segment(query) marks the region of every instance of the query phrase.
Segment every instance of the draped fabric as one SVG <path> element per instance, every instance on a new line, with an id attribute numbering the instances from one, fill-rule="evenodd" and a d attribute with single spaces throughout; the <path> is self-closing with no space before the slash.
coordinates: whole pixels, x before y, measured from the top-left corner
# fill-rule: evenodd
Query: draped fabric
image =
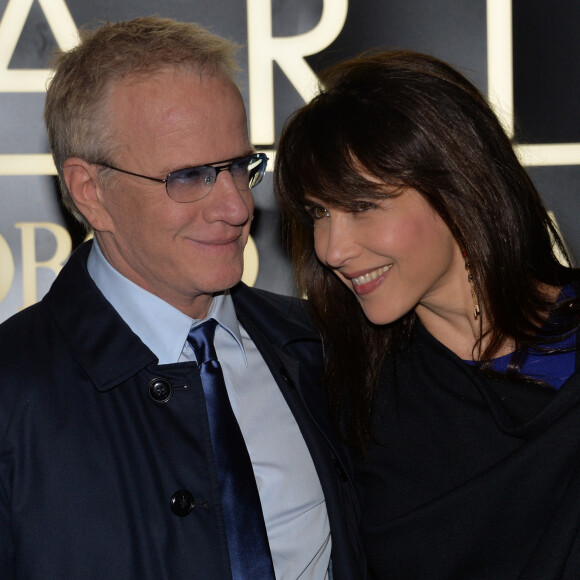
<path id="1" fill-rule="evenodd" d="M 367 458 L 359 462 L 357 472 L 363 506 L 363 531 L 373 578 L 484 579 L 577 579 L 580 567 L 580 374 L 577 370 L 559 390 L 489 380 L 439 343 L 419 323 L 409 347 L 386 362 L 374 413 L 375 442 L 370 445 Z"/>

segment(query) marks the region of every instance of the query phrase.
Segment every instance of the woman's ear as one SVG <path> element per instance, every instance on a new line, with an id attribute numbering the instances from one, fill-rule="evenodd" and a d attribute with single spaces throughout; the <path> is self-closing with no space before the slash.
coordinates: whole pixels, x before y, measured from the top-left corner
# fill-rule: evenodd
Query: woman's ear
<path id="1" fill-rule="evenodd" d="M 108 213 L 102 203 L 101 188 L 98 177 L 97 166 L 79 158 L 69 158 L 63 164 L 62 170 L 65 183 L 78 210 L 86 219 L 95 231 L 109 231 L 112 224 Z"/>

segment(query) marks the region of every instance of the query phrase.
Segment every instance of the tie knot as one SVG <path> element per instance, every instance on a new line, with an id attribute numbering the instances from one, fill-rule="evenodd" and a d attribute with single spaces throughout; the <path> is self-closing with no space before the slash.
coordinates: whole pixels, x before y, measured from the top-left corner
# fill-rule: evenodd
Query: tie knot
<path id="1" fill-rule="evenodd" d="M 217 360 L 217 357 L 214 345 L 214 338 L 217 321 L 212 318 L 197 326 L 191 329 L 188 335 L 188 340 L 195 353 L 198 365 L 200 365 L 211 360 Z"/>

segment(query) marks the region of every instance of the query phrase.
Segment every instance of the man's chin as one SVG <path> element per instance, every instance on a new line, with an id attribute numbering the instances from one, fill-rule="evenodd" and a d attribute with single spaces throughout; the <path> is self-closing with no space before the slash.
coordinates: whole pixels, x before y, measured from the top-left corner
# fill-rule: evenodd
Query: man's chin
<path id="1" fill-rule="evenodd" d="M 219 278 L 213 282 L 210 281 L 207 287 L 212 289 L 209 293 L 215 294 L 223 293 L 233 287 L 241 281 L 243 273 L 243 267 L 240 268 L 225 275 L 222 274 Z"/>

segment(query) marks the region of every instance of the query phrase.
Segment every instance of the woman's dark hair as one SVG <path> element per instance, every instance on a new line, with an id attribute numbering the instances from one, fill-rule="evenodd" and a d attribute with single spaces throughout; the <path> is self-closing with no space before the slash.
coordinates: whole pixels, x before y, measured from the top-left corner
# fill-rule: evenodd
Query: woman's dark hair
<path id="1" fill-rule="evenodd" d="M 383 180 L 388 187 L 409 187 L 418 190 L 443 219 L 469 260 L 474 283 L 490 329 L 480 337 L 476 346 L 479 360 L 491 360 L 508 337 L 514 340 L 518 350 L 539 344 L 538 329 L 544 330 L 547 314 L 566 308 L 568 324 L 547 331 L 546 343 L 577 328 L 580 315 L 577 299 L 555 303 L 541 289 L 566 285 L 578 278 L 563 243 L 527 173 L 518 160 L 509 139 L 483 96 L 466 78 L 444 62 L 430 56 L 408 51 L 366 53 L 323 71 L 321 93 L 287 120 L 276 155 L 275 188 L 292 253 L 298 290 L 307 295 L 316 324 L 321 331 L 326 357 L 326 386 L 332 407 L 337 415 L 348 408 L 347 438 L 362 450 L 369 435 L 369 419 L 382 363 L 387 355 L 406 341 L 416 317 L 413 310 L 390 325 L 376 326 L 367 320 L 352 293 L 314 254 L 312 219 L 305 210 L 305 195 L 311 195 L 331 207 L 355 211 L 362 200 L 379 199 L 386 193 L 361 175 L 362 171 Z M 479 348 L 485 335 L 486 349 Z"/>

